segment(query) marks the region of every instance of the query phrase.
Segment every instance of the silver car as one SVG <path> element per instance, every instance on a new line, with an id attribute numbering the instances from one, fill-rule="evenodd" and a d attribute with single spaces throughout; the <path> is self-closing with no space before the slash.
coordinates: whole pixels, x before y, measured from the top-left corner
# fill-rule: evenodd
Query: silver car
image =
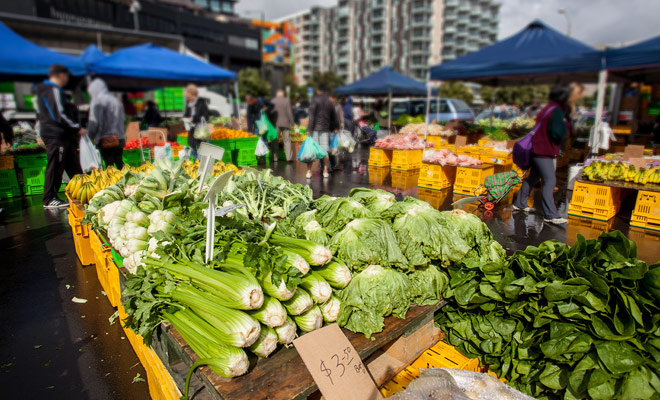
<path id="1" fill-rule="evenodd" d="M 464 101 L 458 99 L 444 98 L 433 98 L 430 102 L 430 106 L 429 121 L 441 122 L 462 121 L 473 122 L 475 117 L 472 111 Z M 396 120 L 400 115 L 405 114 L 412 116 L 426 115 L 426 99 L 417 99 L 415 100 L 408 100 L 399 102 L 393 101 L 392 114 L 392 120 Z"/>

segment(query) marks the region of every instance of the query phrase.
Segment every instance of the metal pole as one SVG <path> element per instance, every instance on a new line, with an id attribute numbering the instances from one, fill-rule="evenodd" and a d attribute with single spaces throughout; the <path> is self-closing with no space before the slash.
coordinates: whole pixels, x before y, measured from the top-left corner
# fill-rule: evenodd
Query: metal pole
<path id="1" fill-rule="evenodd" d="M 594 135 L 596 135 L 596 139 L 594 142 L 598 144 L 596 147 L 591 149 L 591 153 L 597 154 L 600 143 L 599 139 L 602 126 L 602 119 L 605 96 L 608 71 L 604 69 L 599 72 L 599 76 L 597 90 L 597 100 L 595 113 L 594 130 Z"/>
<path id="2" fill-rule="evenodd" d="M 392 132 L 391 126 L 391 122 L 392 102 L 392 93 L 391 88 L 388 93 L 388 134 Z"/>
<path id="3" fill-rule="evenodd" d="M 571 33 L 571 21 L 568 13 L 567 10 L 562 8 L 558 10 L 558 13 L 564 15 L 566 19 L 567 23 L 567 28 L 566 35 L 570 37 Z"/>
<path id="4" fill-rule="evenodd" d="M 492 89 L 490 111 L 489 128 L 489 130 L 488 134 L 492 133 L 493 123 L 494 106 L 495 100 L 495 93 L 496 89 Z"/>
<path id="5" fill-rule="evenodd" d="M 235 105 L 235 107 L 236 117 L 239 123 L 239 131 L 241 126 L 240 107 L 240 103 L 239 90 L 238 81 L 235 81 L 234 84 Z"/>
<path id="6" fill-rule="evenodd" d="M 427 87 L 426 111 L 425 124 L 425 131 L 424 140 L 426 144 L 426 142 L 428 135 L 428 130 L 430 114 L 430 101 L 431 95 L 430 76 L 430 72 L 428 72 L 427 75 L 427 79 L 426 83 Z"/>

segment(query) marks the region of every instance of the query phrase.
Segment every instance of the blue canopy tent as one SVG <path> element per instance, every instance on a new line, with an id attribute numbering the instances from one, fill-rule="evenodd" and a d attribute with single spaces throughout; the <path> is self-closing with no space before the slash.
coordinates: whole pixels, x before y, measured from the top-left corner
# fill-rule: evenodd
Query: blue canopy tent
<path id="1" fill-rule="evenodd" d="M 341 96 L 356 95 L 388 96 L 390 109 L 388 113 L 388 126 L 391 126 L 391 104 L 392 96 L 428 96 L 428 89 L 426 84 L 404 75 L 396 71 L 389 65 L 362 79 L 336 89 L 334 93 Z"/>
<path id="2" fill-rule="evenodd" d="M 83 75 L 87 72 L 84 64 L 75 57 L 60 53 L 43 47 L 31 42 L 17 34 L 0 21 L 0 79 L 16 81 L 37 81 L 48 76 L 49 68 L 52 64 L 58 64 L 65 65 L 73 75 Z"/>
<path id="3" fill-rule="evenodd" d="M 99 76 L 106 80 L 111 87 L 156 87 L 172 85 L 183 85 L 188 83 L 211 84 L 236 80 L 236 74 L 213 65 L 183 54 L 149 43 L 121 49 L 102 59 L 89 63 L 89 69 L 92 74 Z"/>
<path id="4" fill-rule="evenodd" d="M 97 46 L 92 44 L 93 45 L 88 46 L 86 50 L 77 58 L 87 65 L 88 65 L 94 62 L 99 61 L 105 58 L 106 54 L 101 51 Z"/>
<path id="5" fill-rule="evenodd" d="M 598 71 L 604 69 L 604 54 L 587 45 L 560 33 L 536 19 L 520 32 L 508 38 L 477 51 L 430 68 L 430 80 L 465 80 L 487 84 L 515 84 L 528 83 L 532 84 L 556 82 L 560 80 L 596 80 Z"/>
<path id="6" fill-rule="evenodd" d="M 660 82 L 660 36 L 629 46 L 606 51 L 606 63 L 608 71 L 615 76 L 622 77 L 632 80 L 648 82 Z"/>

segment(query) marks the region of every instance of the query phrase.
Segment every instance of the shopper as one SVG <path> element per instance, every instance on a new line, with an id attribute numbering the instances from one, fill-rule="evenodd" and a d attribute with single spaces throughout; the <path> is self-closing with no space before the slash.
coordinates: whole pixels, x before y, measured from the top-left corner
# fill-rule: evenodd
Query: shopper
<path id="1" fill-rule="evenodd" d="M 159 112 L 158 108 L 156 104 L 153 100 L 147 100 L 146 105 L 145 112 L 141 122 L 149 127 L 155 127 L 159 126 L 163 119 Z"/>
<path id="2" fill-rule="evenodd" d="M 95 78 L 87 88 L 91 98 L 88 126 L 88 136 L 96 145 L 105 163 L 106 167 L 113 165 L 118 169 L 122 169 L 124 165 L 123 158 L 123 150 L 126 140 L 124 128 L 125 117 L 124 108 L 121 102 L 114 96 L 109 93 L 106 83 L 101 78 Z"/>
<path id="3" fill-rule="evenodd" d="M 190 147 L 193 159 L 199 159 L 198 150 L 199 146 L 202 141 L 195 138 L 194 135 L 197 128 L 199 128 L 202 123 L 206 123 L 209 119 L 210 115 L 207 103 L 204 99 L 200 99 L 198 95 L 198 90 L 197 86 L 193 84 L 189 84 L 184 91 L 185 105 L 184 118 L 184 122 L 188 131 L 188 147 Z"/>
<path id="4" fill-rule="evenodd" d="M 316 95 L 312 100 L 310 107 L 308 128 L 307 126 L 307 132 L 312 134 L 312 138 L 325 150 L 329 152 L 330 134 L 338 132 L 340 124 L 334 105 L 330 100 L 326 93 L 326 89 L 324 85 L 319 85 L 316 91 Z M 320 161 L 320 165 L 324 179 L 329 177 L 328 166 L 329 168 L 329 160 L 327 156 Z M 308 170 L 306 176 L 309 179 L 312 175 L 311 171 L 313 163 L 307 165 Z"/>
<path id="5" fill-rule="evenodd" d="M 343 119 L 344 125 L 344 129 L 345 129 L 351 132 L 353 131 L 353 118 L 354 120 L 353 111 L 353 102 L 352 97 L 348 96 L 350 97 L 344 99 L 342 103 L 343 103 L 343 113 L 344 117 Z"/>
<path id="6" fill-rule="evenodd" d="M 11 148 L 13 143 L 13 129 L 10 123 L 5 119 L 2 111 L 0 109 L 0 135 L 1 133 L 3 147 L 0 150 L 5 150 L 5 147 Z"/>
<path id="7" fill-rule="evenodd" d="M 271 101 L 274 107 L 274 111 L 276 114 L 276 122 L 275 126 L 282 138 L 286 157 L 286 162 L 292 162 L 294 158 L 291 141 L 290 130 L 294 123 L 292 108 L 289 99 L 285 97 L 284 91 L 279 90 Z M 277 160 L 279 153 L 279 140 L 272 141 L 271 151 L 273 155 L 273 159 Z"/>
<path id="8" fill-rule="evenodd" d="M 339 129 L 343 130 L 345 125 L 344 124 L 345 118 L 344 113 L 344 109 L 343 105 L 339 101 L 339 97 L 335 94 L 330 94 L 330 100 L 334 105 L 338 120 L 339 124 Z M 342 169 L 340 161 L 340 156 L 337 150 L 334 154 L 329 154 L 330 166 L 330 170 Z M 332 133 L 330 136 L 330 142 L 333 142 L 337 133 Z"/>
<path id="9" fill-rule="evenodd" d="M 79 123 L 64 111 L 70 108 L 62 90 L 68 83 L 70 74 L 68 69 L 62 65 L 55 64 L 50 67 L 49 78 L 36 87 L 40 126 L 40 135 L 46 145 L 47 163 L 45 174 L 43 202 L 44 208 L 64 208 L 68 206 L 67 202 L 61 200 L 57 194 L 60 188 L 64 171 L 71 177 L 82 172 L 79 155 L 77 149 L 80 135 L 86 135 L 86 130 L 81 128 Z"/>
<path id="10" fill-rule="evenodd" d="M 274 105 L 269 101 L 258 97 L 248 92 L 245 97 L 245 101 L 247 105 L 247 112 L 246 116 L 247 120 L 247 126 L 248 132 L 259 135 L 256 125 L 256 121 L 261 117 L 261 111 L 263 111 L 267 114 L 271 113 L 274 109 Z"/>
<path id="11" fill-rule="evenodd" d="M 531 188 L 535 186 L 539 179 L 542 180 L 542 203 L 544 214 L 544 221 L 553 224 L 563 224 L 568 221 L 559 215 L 554 201 L 553 192 L 556 182 L 554 161 L 559 154 L 561 143 L 567 132 L 566 116 L 571 109 L 571 103 L 577 100 L 573 94 L 574 88 L 568 85 L 558 85 L 552 89 L 549 98 L 549 104 L 540 111 L 537 117 L 538 127 L 532 141 L 531 169 L 529 175 L 525 180 L 513 205 L 513 211 L 535 212 L 533 208 L 528 207 L 527 203 Z"/>

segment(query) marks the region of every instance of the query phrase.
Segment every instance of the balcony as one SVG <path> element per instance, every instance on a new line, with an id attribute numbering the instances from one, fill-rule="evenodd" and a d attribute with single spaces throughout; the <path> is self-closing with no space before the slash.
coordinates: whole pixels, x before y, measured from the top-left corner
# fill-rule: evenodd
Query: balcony
<path id="1" fill-rule="evenodd" d="M 446 11 L 444 14 L 444 19 L 448 21 L 450 20 L 453 21 L 457 20 L 458 14 L 454 12 L 450 12 Z"/>
<path id="2" fill-rule="evenodd" d="M 416 27 L 428 27 L 430 23 L 430 20 L 426 18 L 421 18 L 417 19 L 413 19 L 411 23 L 411 27 L 415 28 Z"/>
<path id="3" fill-rule="evenodd" d="M 427 48 L 414 48 L 410 50 L 410 55 L 413 56 L 424 56 L 428 57 L 430 54 L 429 49 Z"/>
<path id="4" fill-rule="evenodd" d="M 444 3 L 444 7 L 447 8 L 455 8 L 459 6 L 460 1 L 458 0 L 445 0 Z"/>
<path id="5" fill-rule="evenodd" d="M 458 6 L 458 10 L 461 11 L 469 12 L 471 9 L 471 4 L 465 1 L 460 1 L 459 5 Z"/>
<path id="6" fill-rule="evenodd" d="M 443 32 L 446 34 L 452 34 L 456 33 L 457 30 L 455 25 L 453 24 L 451 24 L 445 23 L 443 27 Z"/>

